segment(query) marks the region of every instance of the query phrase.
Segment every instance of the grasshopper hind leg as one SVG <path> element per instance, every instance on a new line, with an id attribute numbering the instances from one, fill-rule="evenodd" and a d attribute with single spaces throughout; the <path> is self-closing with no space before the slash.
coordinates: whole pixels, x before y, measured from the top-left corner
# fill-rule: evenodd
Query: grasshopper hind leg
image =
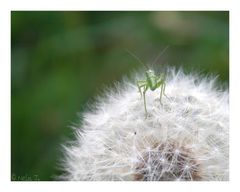
<path id="1" fill-rule="evenodd" d="M 167 83 L 163 83 L 163 94 L 168 100 L 169 98 L 166 94 L 165 92 L 166 84 Z"/>
<path id="2" fill-rule="evenodd" d="M 163 85 L 161 85 L 160 96 L 160 103 L 162 106 L 162 96 L 164 93 Z"/>

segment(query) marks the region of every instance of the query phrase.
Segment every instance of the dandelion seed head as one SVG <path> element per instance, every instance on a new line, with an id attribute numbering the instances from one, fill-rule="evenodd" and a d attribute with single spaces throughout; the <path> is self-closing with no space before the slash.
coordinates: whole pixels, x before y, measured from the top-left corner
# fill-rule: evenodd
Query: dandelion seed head
<path id="1" fill-rule="evenodd" d="M 75 141 L 64 146 L 64 156 L 62 164 L 62 168 L 65 173 L 58 178 L 65 180 L 130 180 L 153 181 L 175 181 L 202 180 L 206 181 L 215 180 L 228 180 L 228 126 L 229 119 L 228 112 L 228 91 L 218 89 L 215 83 L 215 78 L 211 77 L 206 78 L 193 74 L 186 75 L 180 70 L 169 69 L 166 75 L 166 93 L 167 97 L 163 96 L 161 105 L 159 98 L 161 90 L 147 91 L 146 96 L 146 101 L 148 112 L 147 119 L 145 115 L 143 100 L 140 96 L 136 84 L 126 79 L 114 89 L 107 89 L 105 96 L 99 98 L 97 102 L 93 104 L 92 109 L 83 113 L 81 125 L 75 128 L 76 136 Z M 137 79 L 143 79 L 145 76 L 138 76 Z"/>

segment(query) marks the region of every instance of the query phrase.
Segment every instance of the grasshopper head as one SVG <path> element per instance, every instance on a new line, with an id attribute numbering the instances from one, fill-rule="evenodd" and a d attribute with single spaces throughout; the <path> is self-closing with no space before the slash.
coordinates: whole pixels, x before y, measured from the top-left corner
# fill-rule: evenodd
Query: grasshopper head
<path id="1" fill-rule="evenodd" d="M 146 75 L 147 77 L 151 77 L 155 76 L 155 74 L 153 70 L 150 69 L 146 71 Z"/>

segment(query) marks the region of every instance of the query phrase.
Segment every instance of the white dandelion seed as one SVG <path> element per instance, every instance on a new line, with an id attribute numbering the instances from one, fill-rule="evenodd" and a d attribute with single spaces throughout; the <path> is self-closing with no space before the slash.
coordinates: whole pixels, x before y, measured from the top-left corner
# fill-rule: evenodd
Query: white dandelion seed
<path id="1" fill-rule="evenodd" d="M 168 98 L 163 96 L 161 105 L 159 101 L 159 90 L 146 92 L 146 100 L 148 111 L 148 117 L 145 119 L 145 114 L 143 101 L 138 91 L 136 84 L 128 81 L 123 81 L 122 84 L 117 86 L 117 92 L 108 90 L 105 96 L 100 98 L 98 102 L 94 103 L 94 109 L 83 114 L 83 120 L 80 126 L 76 128 L 76 141 L 70 145 L 65 145 L 64 150 L 64 158 L 62 164 L 62 168 L 65 173 L 58 178 L 65 180 L 121 180 L 168 181 L 201 180 L 205 181 L 220 180 L 228 180 L 228 163 L 229 156 L 228 152 L 229 115 L 228 90 L 217 90 L 215 83 L 215 78 L 201 78 L 196 75 L 185 75 L 182 71 L 170 70 L 166 76 L 166 94 Z"/>

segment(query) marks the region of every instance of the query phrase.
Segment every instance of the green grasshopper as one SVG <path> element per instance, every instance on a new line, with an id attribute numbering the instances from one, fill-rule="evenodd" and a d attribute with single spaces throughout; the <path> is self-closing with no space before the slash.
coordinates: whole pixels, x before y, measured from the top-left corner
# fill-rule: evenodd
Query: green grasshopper
<path id="1" fill-rule="evenodd" d="M 161 89 L 160 92 L 160 102 L 162 105 L 162 95 L 166 96 L 165 91 L 166 84 L 165 77 L 162 75 L 156 76 L 153 70 L 149 69 L 149 67 L 141 61 L 138 57 L 133 54 L 129 52 L 132 56 L 138 60 L 146 69 L 145 76 L 146 74 L 146 79 L 144 80 L 138 80 L 137 83 L 138 89 L 142 98 L 143 95 L 145 113 L 147 118 L 147 114 L 146 99 L 145 94 L 146 96 L 146 91 L 150 88 L 151 91 L 154 91 L 159 88 Z M 153 63 L 157 60 L 160 55 L 168 48 L 166 47 L 157 57 Z"/>

